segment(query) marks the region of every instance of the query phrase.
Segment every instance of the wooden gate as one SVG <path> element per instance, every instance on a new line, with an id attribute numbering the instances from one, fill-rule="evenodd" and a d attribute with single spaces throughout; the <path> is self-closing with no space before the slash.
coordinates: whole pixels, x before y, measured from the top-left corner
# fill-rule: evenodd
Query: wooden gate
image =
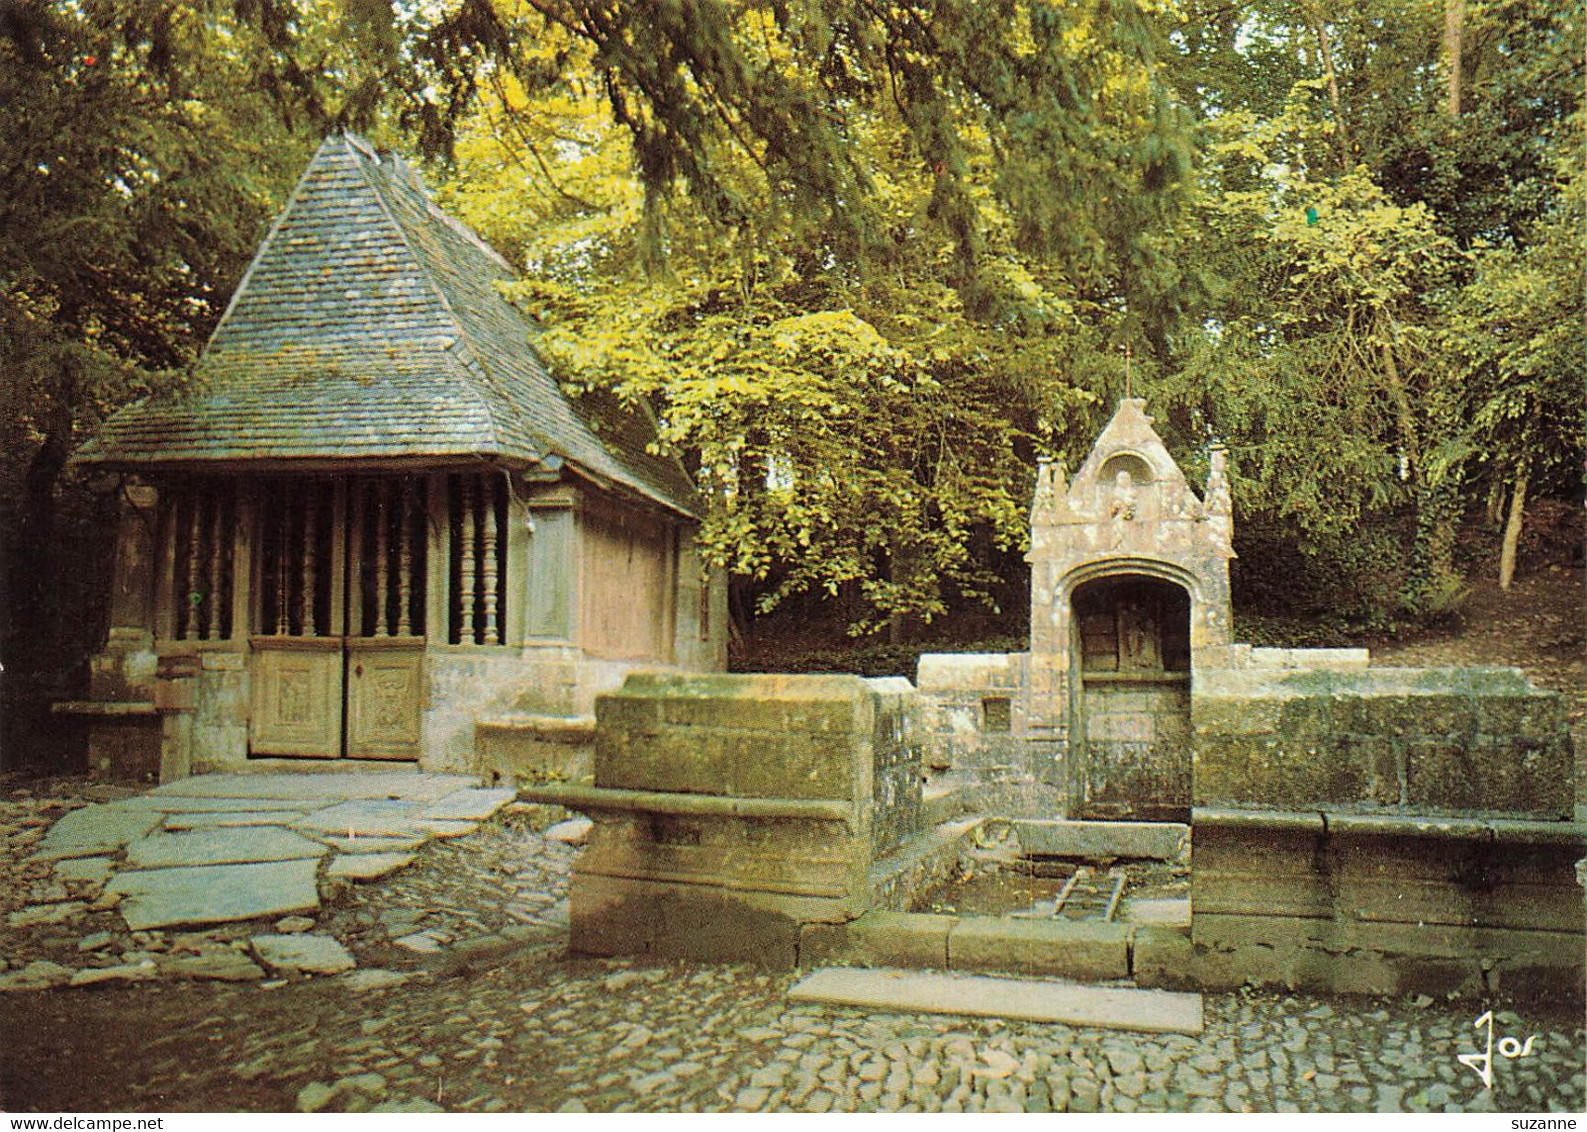
<path id="1" fill-rule="evenodd" d="M 423 480 L 389 476 L 343 479 L 294 478 L 264 481 L 258 508 L 256 632 L 251 637 L 253 691 L 249 751 L 255 755 L 416 760 L 419 755 L 424 684 L 426 533 Z"/>

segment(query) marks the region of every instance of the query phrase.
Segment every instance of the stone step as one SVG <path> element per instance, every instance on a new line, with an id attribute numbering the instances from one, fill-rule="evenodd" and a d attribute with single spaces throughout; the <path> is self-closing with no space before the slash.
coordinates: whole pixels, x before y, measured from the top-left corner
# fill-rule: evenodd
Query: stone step
<path id="1" fill-rule="evenodd" d="M 887 1012 L 911 1012 L 1004 1018 L 1153 1033 L 1201 1034 L 1203 1027 L 1202 997 L 1198 994 L 1129 988 L 1096 987 L 1051 980 L 1024 979 L 891 969 L 820 968 L 795 984 L 787 994 L 790 1001 L 865 1007 Z"/>
<path id="2" fill-rule="evenodd" d="M 595 724 L 594 716 L 569 717 L 526 713 L 510 713 L 478 720 L 475 725 L 475 766 L 487 779 L 518 786 L 550 782 L 582 781 L 593 772 Z"/>
<path id="3" fill-rule="evenodd" d="M 1153 986 L 1187 981 L 1191 960 L 1191 943 L 1188 925 L 1089 921 L 873 911 L 845 924 L 805 924 L 799 940 L 799 964 L 806 967 L 839 963 L 888 968 L 922 968 L 1048 976 L 1077 980 L 1128 981 Z"/>

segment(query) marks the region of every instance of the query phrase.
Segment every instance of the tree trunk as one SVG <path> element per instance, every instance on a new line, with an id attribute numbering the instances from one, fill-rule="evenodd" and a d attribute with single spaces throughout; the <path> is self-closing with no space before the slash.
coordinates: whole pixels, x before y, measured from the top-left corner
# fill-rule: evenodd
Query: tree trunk
<path id="1" fill-rule="evenodd" d="M 1498 479 L 1490 481 L 1485 509 L 1486 525 L 1491 530 L 1499 529 L 1503 516 L 1505 487 L 1504 482 Z"/>
<path id="2" fill-rule="evenodd" d="M 1331 107 L 1334 114 L 1339 165 L 1340 169 L 1348 169 L 1350 162 L 1350 151 L 1349 138 L 1342 105 L 1342 100 L 1327 34 L 1318 6 L 1314 3 L 1309 7 L 1308 12 L 1318 45 L 1320 58 L 1326 79 Z"/>
<path id="3" fill-rule="evenodd" d="M 1524 471 L 1517 475 L 1511 497 L 1508 517 L 1504 533 L 1500 558 L 1499 581 L 1501 590 L 1508 591 L 1513 580 L 1519 538 L 1522 530 L 1528 477 Z"/>
<path id="4" fill-rule="evenodd" d="M 1461 79 L 1463 48 L 1463 28 L 1465 9 L 1465 0 L 1446 0 L 1443 43 L 1447 73 L 1446 82 L 1446 110 L 1451 117 L 1458 117 L 1461 111 Z"/>

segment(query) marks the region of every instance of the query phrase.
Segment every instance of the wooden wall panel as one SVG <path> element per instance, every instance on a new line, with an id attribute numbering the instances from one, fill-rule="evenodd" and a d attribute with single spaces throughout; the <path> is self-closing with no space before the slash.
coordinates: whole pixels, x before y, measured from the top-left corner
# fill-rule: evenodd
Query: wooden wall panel
<path id="1" fill-rule="evenodd" d="M 664 662 L 671 661 L 675 578 L 673 528 L 662 522 L 627 510 L 602 505 L 587 507 L 580 518 L 583 561 L 580 631 L 582 647 L 604 658 Z"/>

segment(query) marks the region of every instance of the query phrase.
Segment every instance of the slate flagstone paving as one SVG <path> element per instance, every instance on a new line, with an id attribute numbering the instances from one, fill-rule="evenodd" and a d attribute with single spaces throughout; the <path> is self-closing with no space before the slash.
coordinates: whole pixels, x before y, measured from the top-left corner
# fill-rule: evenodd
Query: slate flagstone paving
<path id="1" fill-rule="evenodd" d="M 119 872 L 108 884 L 106 891 L 123 897 L 117 908 L 130 929 L 139 930 L 184 925 L 202 925 L 313 911 L 319 907 L 315 859 L 272 862 L 181 867 Z"/>
<path id="2" fill-rule="evenodd" d="M 86 806 L 63 816 L 39 843 L 32 859 L 52 862 L 60 880 L 94 881 L 108 877 L 101 900 L 114 903 L 131 930 L 211 924 L 318 910 L 320 881 L 370 880 L 410 864 L 413 851 L 432 839 L 466 835 L 516 796 L 511 789 L 485 789 L 471 776 L 381 771 L 364 773 L 322 772 L 202 775 L 173 782 L 132 798 Z M 43 915 L 45 911 L 24 909 L 18 915 Z"/>
<path id="3" fill-rule="evenodd" d="M 271 826 L 233 829 L 208 829 L 190 832 L 156 833 L 128 845 L 126 863 L 139 869 L 183 866 L 261 862 L 301 859 L 318 859 L 331 851 L 328 846 L 288 830 Z"/>

